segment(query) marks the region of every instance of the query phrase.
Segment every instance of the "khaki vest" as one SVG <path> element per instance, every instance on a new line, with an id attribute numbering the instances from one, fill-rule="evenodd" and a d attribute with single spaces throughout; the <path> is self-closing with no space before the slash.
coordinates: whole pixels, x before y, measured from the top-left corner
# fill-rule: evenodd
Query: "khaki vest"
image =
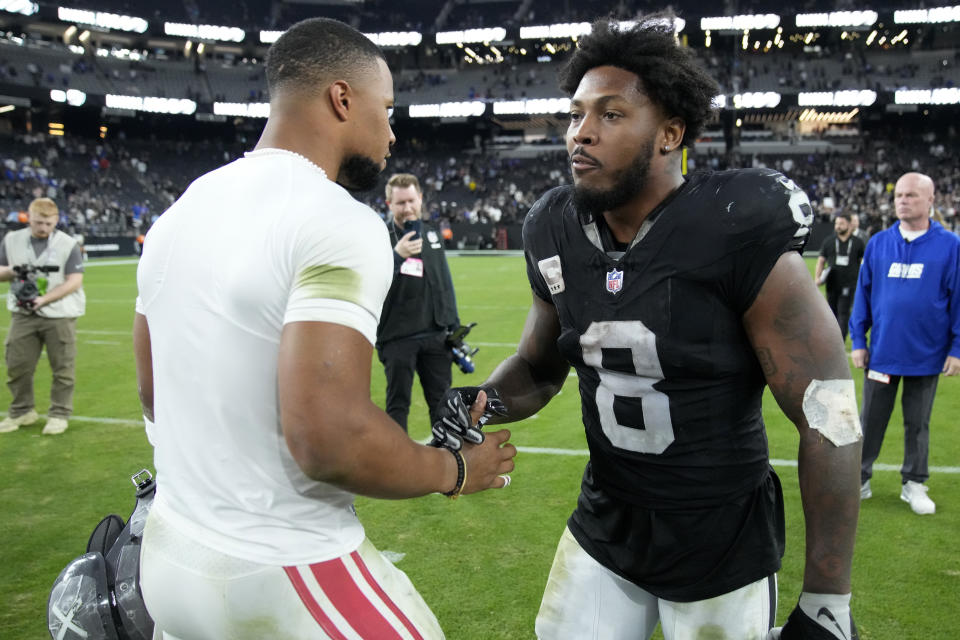
<path id="1" fill-rule="evenodd" d="M 77 241 L 63 231 L 55 230 L 48 239 L 47 248 L 39 258 L 35 253 L 30 239 L 31 231 L 28 227 L 8 234 L 3 239 L 8 265 L 13 266 L 28 264 L 40 266 L 45 265 L 59 265 L 59 271 L 43 275 L 48 278 L 47 292 L 66 281 L 65 265 Z M 82 288 L 56 301 L 43 306 L 37 311 L 37 315 L 50 318 L 75 318 L 83 315 L 85 311 L 85 294 Z M 8 292 L 7 307 L 9 311 L 23 313 L 17 306 L 15 296 Z"/>

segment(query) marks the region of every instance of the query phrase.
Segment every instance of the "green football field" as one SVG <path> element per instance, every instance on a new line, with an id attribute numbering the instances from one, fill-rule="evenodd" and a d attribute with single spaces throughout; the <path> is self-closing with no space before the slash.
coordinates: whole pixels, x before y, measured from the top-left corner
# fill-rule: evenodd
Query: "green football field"
<path id="1" fill-rule="evenodd" d="M 89 311 L 80 321 L 75 414 L 69 430 L 61 436 L 40 436 L 41 423 L 0 436 L 0 640 L 30 640 L 46 638 L 46 602 L 51 583 L 66 563 L 83 552 L 93 526 L 108 512 L 128 517 L 135 501 L 129 476 L 153 462 L 140 421 L 130 335 L 135 290 L 135 264 L 123 262 L 90 262 L 84 279 Z M 439 496 L 403 501 L 356 500 L 370 539 L 382 550 L 403 554 L 399 562 L 435 611 L 450 640 L 533 639 L 533 622 L 557 542 L 575 502 L 586 457 L 576 380 L 571 378 L 559 396 L 538 415 L 510 427 L 519 450 L 511 488 L 451 501 Z M 853 611 L 863 640 L 921 640 L 957 638 L 955 623 L 960 582 L 960 380 L 942 378 L 932 418 L 930 496 L 938 504 L 935 516 L 915 516 L 899 498 L 902 424 L 898 406 L 873 481 L 874 497 L 862 505 L 855 559 Z M 450 257 L 462 320 L 479 322 L 467 341 L 481 349 L 475 358 L 478 372 L 466 376 L 455 370 L 454 384 L 477 384 L 515 348 L 531 298 L 521 257 Z M 798 436 L 768 393 L 764 405 L 772 456 L 785 491 L 788 539 L 780 580 L 779 621 L 786 619 L 800 592 L 804 533 L 795 462 Z M 417 386 L 410 421 L 412 438 L 428 437 L 427 411 Z M 42 360 L 37 378 L 38 412 L 47 411 L 50 367 Z M 382 407 L 385 381 L 375 360 L 371 395 Z M 6 410 L 11 397 L 4 386 L 0 410 Z M 0 320 L 5 336 L 8 320 Z"/>

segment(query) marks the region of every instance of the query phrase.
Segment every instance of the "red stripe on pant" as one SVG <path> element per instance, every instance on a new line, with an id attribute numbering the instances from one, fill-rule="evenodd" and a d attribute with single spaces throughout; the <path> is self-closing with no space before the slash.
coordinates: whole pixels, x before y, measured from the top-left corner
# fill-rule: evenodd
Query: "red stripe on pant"
<path id="1" fill-rule="evenodd" d="M 336 559 L 310 565 L 311 570 L 331 602 L 349 623 L 363 638 L 373 640 L 403 640 L 398 632 L 361 590 L 348 571 L 342 560 Z M 409 630 L 412 626 L 369 573 L 358 553 L 351 554 L 367 581 L 384 604 L 400 618 Z M 420 638 L 414 627 L 413 631 L 415 638 Z"/>
<path id="2" fill-rule="evenodd" d="M 297 567 L 284 567 L 284 570 L 293 585 L 301 600 L 322 629 L 332 640 L 348 640 L 339 631 L 322 609 L 300 575 Z"/>
<path id="3" fill-rule="evenodd" d="M 411 634 L 415 640 L 423 640 L 422 636 L 413 624 L 401 610 L 383 590 L 377 581 L 373 577 L 359 553 L 355 551 L 350 553 L 361 573 L 377 594 Z"/>

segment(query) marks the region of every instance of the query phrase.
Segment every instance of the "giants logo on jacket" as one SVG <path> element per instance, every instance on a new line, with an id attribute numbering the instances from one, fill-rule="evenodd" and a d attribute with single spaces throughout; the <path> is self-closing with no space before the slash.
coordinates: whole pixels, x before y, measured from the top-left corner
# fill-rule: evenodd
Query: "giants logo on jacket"
<path id="1" fill-rule="evenodd" d="M 923 271 L 924 265 L 923 263 L 906 264 L 894 262 L 890 266 L 887 277 L 892 278 L 917 279 L 921 277 Z"/>

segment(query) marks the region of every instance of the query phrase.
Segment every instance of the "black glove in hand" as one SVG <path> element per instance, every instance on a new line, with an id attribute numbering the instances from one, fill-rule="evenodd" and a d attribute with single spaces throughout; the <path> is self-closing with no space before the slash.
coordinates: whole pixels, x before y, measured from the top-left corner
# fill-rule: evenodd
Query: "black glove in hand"
<path id="1" fill-rule="evenodd" d="M 498 394 L 494 389 L 483 389 L 479 387 L 461 387 L 449 389 L 441 402 L 438 414 L 440 419 L 432 425 L 433 438 L 429 446 L 444 447 L 455 451 L 461 448 L 464 440 L 476 444 L 482 443 L 484 439 L 481 429 L 493 415 L 506 415 L 507 411 Z M 482 389 L 488 394 L 484 412 L 477 424 L 473 424 L 470 418 L 470 408 Z"/>
<path id="2" fill-rule="evenodd" d="M 849 603 L 850 595 L 802 593 L 799 603 L 792 612 L 782 629 L 773 629 L 767 637 L 771 640 L 859 640 L 859 636 L 850 612 Z"/>

